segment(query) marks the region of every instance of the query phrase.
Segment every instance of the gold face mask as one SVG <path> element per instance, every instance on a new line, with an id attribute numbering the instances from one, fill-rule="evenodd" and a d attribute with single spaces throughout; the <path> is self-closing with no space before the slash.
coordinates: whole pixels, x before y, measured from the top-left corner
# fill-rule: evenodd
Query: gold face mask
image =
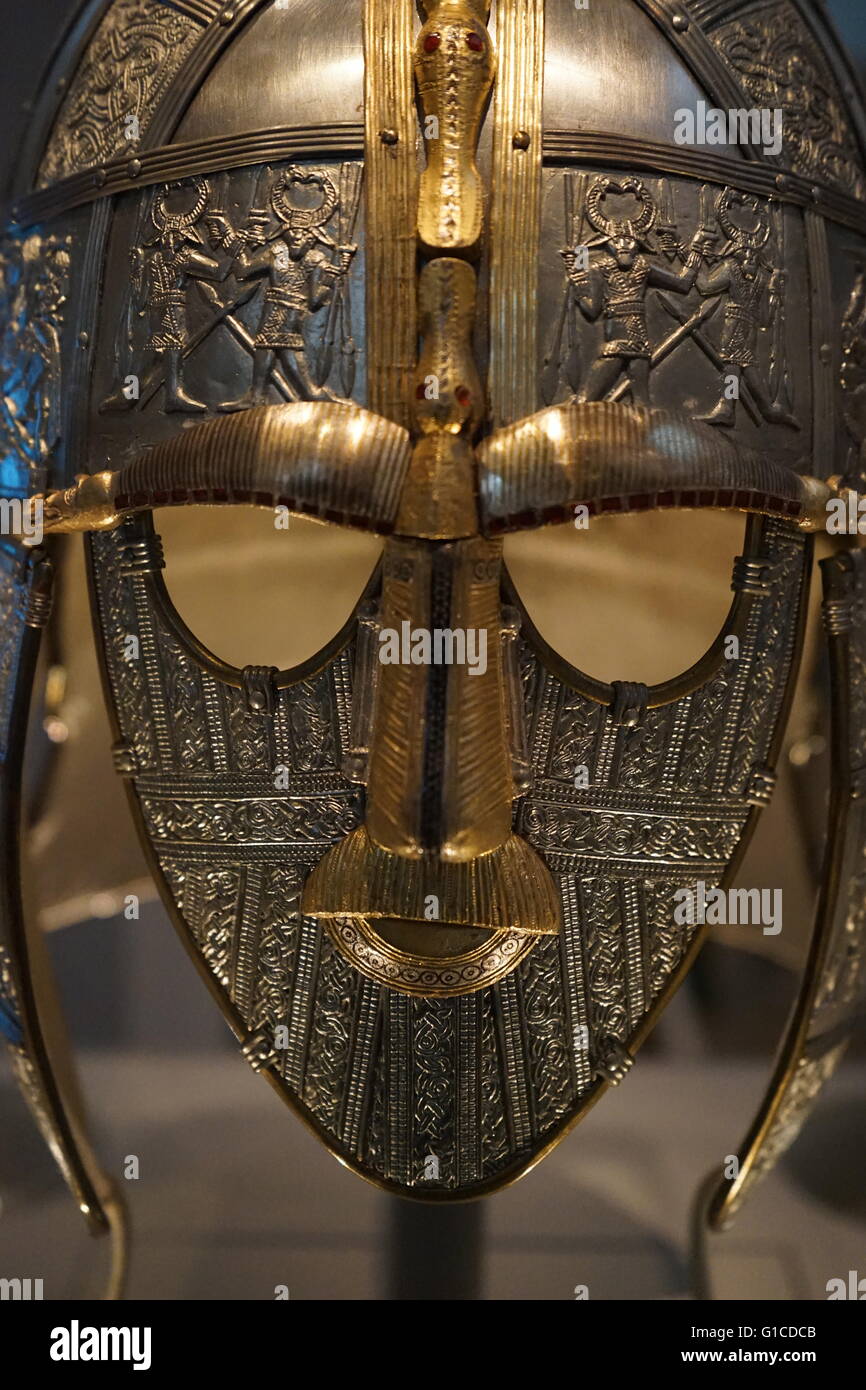
<path id="1" fill-rule="evenodd" d="M 577 14 L 567 1 L 500 4 L 493 23 L 482 0 L 438 0 L 417 20 L 409 0 L 338 5 L 333 20 L 346 61 L 331 69 L 303 6 L 240 5 L 221 19 L 203 2 L 153 8 L 169 59 L 143 83 L 134 158 L 107 122 L 85 142 L 81 117 L 101 53 L 125 63 L 139 39 L 109 6 L 52 127 L 35 186 L 18 205 L 20 263 L 65 271 L 65 289 L 40 301 L 57 340 L 56 370 L 73 374 L 63 433 L 24 471 L 49 532 L 87 531 L 92 603 L 115 732 L 115 756 L 154 875 L 176 926 L 251 1063 L 344 1163 L 389 1190 L 439 1201 L 486 1193 L 525 1173 L 631 1065 L 635 1052 L 693 961 L 707 924 L 682 903 L 727 886 L 772 788 L 801 646 L 815 532 L 860 477 L 859 374 L 866 223 L 860 155 L 845 129 L 831 156 L 800 133 L 776 156 L 736 145 L 715 153 L 677 140 L 677 109 L 737 91 L 741 108 L 783 102 L 772 33 L 759 65 L 741 65 L 732 5 L 684 20 L 681 7 L 617 0 Z M 750 515 L 731 579 L 734 600 L 717 639 L 683 673 L 649 685 L 634 681 L 624 648 L 621 679 L 593 679 L 542 636 L 503 560 L 503 539 L 568 523 L 579 537 L 611 515 L 688 518 L 709 509 Z M 295 667 L 235 666 L 208 649 L 180 618 L 153 513 L 196 506 L 259 507 L 382 538 L 383 556 L 347 622 L 325 646 Z M 837 757 L 828 873 L 803 1000 L 762 1119 L 743 1148 L 742 1178 L 719 1188 L 713 1216 L 724 1220 L 765 1160 L 765 1141 L 831 1068 L 860 978 L 844 943 L 859 825 L 853 810 L 862 593 L 859 555 L 847 549 L 826 564 L 826 613 L 835 678 Z M 280 78 L 281 104 L 263 127 L 256 70 L 297 46 L 326 66 Z M 834 55 L 780 1 L 801 57 L 831 86 Z M 612 91 L 613 44 L 634 63 L 635 90 Z M 586 102 L 600 82 L 611 98 L 604 123 Z M 577 57 L 597 83 L 564 81 Z"/>

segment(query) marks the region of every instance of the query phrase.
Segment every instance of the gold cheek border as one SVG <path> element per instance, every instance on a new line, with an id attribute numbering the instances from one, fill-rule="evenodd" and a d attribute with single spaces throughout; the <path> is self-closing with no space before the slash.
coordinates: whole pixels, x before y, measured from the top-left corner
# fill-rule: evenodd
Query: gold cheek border
<path id="1" fill-rule="evenodd" d="M 402 952 L 380 937 L 369 918 L 324 918 L 324 924 L 335 947 L 360 973 L 377 983 L 406 994 L 422 997 L 446 998 L 476 992 L 499 981 L 512 971 L 531 951 L 537 939 L 522 932 L 509 930 L 495 933 L 488 942 L 464 954 L 446 958 L 435 958 Z"/>

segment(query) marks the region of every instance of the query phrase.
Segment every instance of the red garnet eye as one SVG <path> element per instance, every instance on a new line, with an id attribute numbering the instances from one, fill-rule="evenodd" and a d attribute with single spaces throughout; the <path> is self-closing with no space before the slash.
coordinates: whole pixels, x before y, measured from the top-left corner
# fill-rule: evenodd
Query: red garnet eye
<path id="1" fill-rule="evenodd" d="M 473 51 L 481 53 L 484 49 L 484 41 L 481 36 L 473 32 L 469 32 L 466 37 L 467 46 Z"/>
<path id="2" fill-rule="evenodd" d="M 472 401 L 472 395 L 468 388 L 464 386 L 459 386 L 456 392 L 456 398 L 459 405 L 464 408 L 468 407 Z"/>
<path id="3" fill-rule="evenodd" d="M 423 45 L 425 51 L 429 53 L 435 52 L 439 47 L 441 43 L 441 36 L 437 33 L 431 33 L 425 37 Z"/>

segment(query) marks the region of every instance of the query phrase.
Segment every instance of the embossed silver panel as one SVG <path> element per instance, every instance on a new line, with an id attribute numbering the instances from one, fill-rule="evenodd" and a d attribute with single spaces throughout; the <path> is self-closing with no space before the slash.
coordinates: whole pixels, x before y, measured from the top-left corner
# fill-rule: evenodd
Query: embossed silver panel
<path id="1" fill-rule="evenodd" d="M 699 880 L 720 882 L 750 819 L 753 771 L 769 758 L 792 663 L 808 544 L 792 527 L 768 522 L 762 550 L 775 579 L 755 604 L 738 663 L 722 662 L 709 681 L 684 699 L 648 712 L 640 729 L 615 726 L 610 710 L 557 678 L 525 641 L 521 660 L 535 786 L 519 806 L 515 827 L 543 854 L 561 886 L 566 926 L 560 938 L 542 939 L 515 972 L 498 985 L 462 999 L 418 1001 L 372 984 L 342 960 L 320 925 L 299 915 L 298 896 L 309 870 L 361 819 L 358 791 L 338 770 L 349 739 L 354 639 L 314 677 L 276 686 L 272 718 L 253 713 L 243 700 L 243 673 L 204 670 L 192 644 L 185 643 L 153 564 L 159 549 L 130 523 L 125 531 L 93 540 L 100 615 L 121 739 L 120 762 L 132 781 L 152 852 L 185 932 L 218 985 L 249 1058 L 318 1129 L 335 1152 L 374 1180 L 431 1195 L 485 1188 L 515 1175 L 580 1112 L 602 1082 L 598 1079 L 646 1028 L 649 1015 L 682 966 L 696 929 L 673 923 L 675 889 Z M 124 657 L 130 634 L 141 640 L 141 662 Z M 589 787 L 575 790 L 575 769 L 589 768 Z"/>

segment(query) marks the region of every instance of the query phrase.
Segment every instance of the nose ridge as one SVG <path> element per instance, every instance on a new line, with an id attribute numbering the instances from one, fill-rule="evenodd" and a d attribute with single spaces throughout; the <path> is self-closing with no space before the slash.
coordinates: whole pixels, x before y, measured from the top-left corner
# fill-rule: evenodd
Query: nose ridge
<path id="1" fill-rule="evenodd" d="M 502 660 L 500 588 L 501 544 L 475 537 L 447 544 L 402 540 L 390 540 L 385 558 L 380 666 L 369 762 L 366 825 L 373 844 L 396 855 L 415 859 L 431 853 L 446 861 L 465 862 L 501 847 L 510 836 L 514 790 Z"/>
<path id="2" fill-rule="evenodd" d="M 365 824 L 331 849 L 307 880 L 302 903 L 304 915 L 325 918 L 396 918 L 445 925 L 540 934 L 556 934 L 561 924 L 560 898 L 554 878 L 537 852 L 512 830 L 512 805 L 516 792 L 503 658 L 503 618 L 500 594 L 502 543 L 476 536 L 445 544 L 396 537 L 389 540 L 384 559 L 379 664 L 368 768 Z M 437 650 L 435 639 L 436 632 L 448 634 Z"/>

